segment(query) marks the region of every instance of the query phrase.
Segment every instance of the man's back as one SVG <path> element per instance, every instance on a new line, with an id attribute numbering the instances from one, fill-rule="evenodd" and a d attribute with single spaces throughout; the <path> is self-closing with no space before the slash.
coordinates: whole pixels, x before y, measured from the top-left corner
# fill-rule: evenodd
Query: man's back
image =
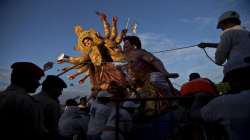
<path id="1" fill-rule="evenodd" d="M 38 101 L 40 110 L 42 111 L 42 115 L 44 123 L 45 126 L 48 131 L 49 135 L 56 135 L 58 132 L 58 123 L 61 112 L 60 106 L 58 102 L 55 100 L 54 100 L 47 95 L 43 92 L 38 93 L 40 94 L 34 95 L 34 98 Z"/>
<path id="2" fill-rule="evenodd" d="M 240 93 L 236 94 L 232 94 L 224 95 L 220 97 L 218 97 L 211 101 L 204 107 L 201 110 L 201 114 L 203 119 L 207 122 L 215 122 L 219 123 L 225 127 L 227 131 L 230 138 L 236 140 L 246 140 L 250 139 L 250 108 L 249 110 L 250 102 L 250 90 L 245 90 Z"/>
<path id="3" fill-rule="evenodd" d="M 193 95 L 197 94 L 198 93 L 206 93 L 212 95 L 217 95 L 217 90 L 214 84 L 209 80 L 205 78 L 198 78 L 193 80 L 192 80 L 183 84 L 180 91 L 182 96 Z"/>
<path id="4" fill-rule="evenodd" d="M 21 139 L 38 139 L 42 137 L 45 133 L 45 130 L 41 122 L 41 116 L 36 100 L 32 97 L 27 94 L 24 89 L 17 87 L 13 86 L 9 86 L 7 90 L 3 92 L 4 95 L 1 100 L 0 115 L 1 113 L 0 120 L 1 125 L 0 126 L 1 134 L 0 136 L 5 138 L 6 139 L 14 139 L 14 137 L 18 137 Z"/>
<path id="5" fill-rule="evenodd" d="M 73 135 L 80 134 L 84 134 L 86 135 L 88 124 L 89 119 L 89 115 L 85 112 L 80 111 L 80 110 L 81 109 L 76 106 L 73 106 L 69 107 L 65 110 L 60 118 L 59 122 L 59 126 L 60 134 L 63 136 L 69 137 L 73 137 Z"/>
<path id="6" fill-rule="evenodd" d="M 102 130 L 105 126 L 106 121 L 107 121 L 109 116 L 111 112 L 111 107 L 108 106 L 104 104 L 100 103 L 96 101 L 92 103 L 90 111 L 90 120 L 88 126 L 88 130 L 87 134 L 90 135 L 95 135 L 101 132 Z"/>

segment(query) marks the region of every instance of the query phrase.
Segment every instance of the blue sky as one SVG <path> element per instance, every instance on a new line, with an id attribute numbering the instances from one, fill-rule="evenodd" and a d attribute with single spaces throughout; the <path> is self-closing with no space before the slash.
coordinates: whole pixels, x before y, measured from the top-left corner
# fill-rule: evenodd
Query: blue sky
<path id="1" fill-rule="evenodd" d="M 20 61 L 32 61 L 40 66 L 49 61 L 54 61 L 59 54 L 63 52 L 70 55 L 81 55 L 72 49 L 76 42 L 76 37 L 73 30 L 74 25 L 78 24 L 82 25 L 85 29 L 92 27 L 102 33 L 102 26 L 98 18 L 95 14 L 95 11 L 102 11 L 106 12 L 109 18 L 114 15 L 119 17 L 118 25 L 119 29 L 124 28 L 126 23 L 126 19 L 129 18 L 138 24 L 137 35 L 142 39 L 143 48 L 153 51 L 193 45 L 203 41 L 214 42 L 218 42 L 220 31 L 216 29 L 217 18 L 225 11 L 230 10 L 235 10 L 239 12 L 244 26 L 250 28 L 250 0 L 153 0 L 0 0 L 0 61 L 0 89 L 4 89 L 9 82 L 10 66 L 13 62 Z M 180 78 L 171 81 L 179 85 L 186 81 L 190 72 L 200 72 L 202 76 L 207 77 L 217 82 L 221 80 L 223 76 L 221 67 L 217 66 L 211 62 L 199 48 L 192 48 L 174 52 L 154 54 L 161 59 L 169 72 L 179 72 Z M 88 84 L 80 85 L 77 84 L 78 80 L 71 81 L 67 80 L 68 84 L 73 83 L 74 87 L 70 87 L 65 91 L 73 93 L 64 96 L 72 96 L 89 93 L 89 88 Z M 62 68 L 62 65 L 56 65 L 53 69 L 46 72 L 46 74 L 58 74 L 57 69 Z M 214 49 L 208 49 L 209 55 L 214 56 Z M 63 79 L 67 79 L 64 75 Z"/>

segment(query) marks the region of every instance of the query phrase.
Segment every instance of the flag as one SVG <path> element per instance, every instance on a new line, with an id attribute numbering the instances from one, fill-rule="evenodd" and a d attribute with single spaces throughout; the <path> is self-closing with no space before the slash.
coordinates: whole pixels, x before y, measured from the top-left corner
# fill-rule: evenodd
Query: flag
<path id="1" fill-rule="evenodd" d="M 131 29 L 132 33 L 136 34 L 137 30 L 137 25 L 138 27 L 137 23 L 133 22 L 135 23 L 131 26 Z"/>

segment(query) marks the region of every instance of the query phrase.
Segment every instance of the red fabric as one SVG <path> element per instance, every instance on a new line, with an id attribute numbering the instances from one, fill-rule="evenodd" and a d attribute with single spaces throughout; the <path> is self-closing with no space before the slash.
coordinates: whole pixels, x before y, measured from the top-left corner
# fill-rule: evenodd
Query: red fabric
<path id="1" fill-rule="evenodd" d="M 182 85 L 181 90 L 180 89 L 181 96 L 191 95 L 195 95 L 194 94 L 202 92 L 215 95 L 216 93 L 216 91 L 209 81 L 205 79 L 201 78 L 197 79 L 196 79 L 188 82 Z"/>

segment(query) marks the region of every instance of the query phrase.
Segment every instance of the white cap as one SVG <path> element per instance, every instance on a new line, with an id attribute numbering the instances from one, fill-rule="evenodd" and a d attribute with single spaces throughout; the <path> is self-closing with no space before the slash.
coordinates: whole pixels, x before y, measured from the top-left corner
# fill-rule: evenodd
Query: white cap
<path id="1" fill-rule="evenodd" d="M 226 11 L 228 12 L 224 12 L 219 18 L 218 21 L 217 28 L 220 28 L 221 24 L 220 26 L 221 22 L 222 22 L 228 19 L 239 19 L 240 17 L 240 15 L 235 11 Z"/>

